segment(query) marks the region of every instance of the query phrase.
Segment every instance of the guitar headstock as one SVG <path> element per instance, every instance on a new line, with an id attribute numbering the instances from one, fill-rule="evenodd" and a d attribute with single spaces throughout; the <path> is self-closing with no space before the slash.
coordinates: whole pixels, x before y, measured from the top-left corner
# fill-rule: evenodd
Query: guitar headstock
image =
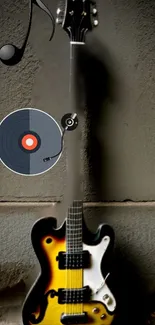
<path id="1" fill-rule="evenodd" d="M 57 16 L 56 21 L 57 23 L 62 25 L 62 27 L 67 33 L 69 35 L 70 41 L 79 42 L 85 42 L 85 36 L 87 32 L 92 30 L 92 28 L 98 25 L 97 12 L 96 5 L 95 1 L 85 0 L 62 0 L 57 11 Z"/>

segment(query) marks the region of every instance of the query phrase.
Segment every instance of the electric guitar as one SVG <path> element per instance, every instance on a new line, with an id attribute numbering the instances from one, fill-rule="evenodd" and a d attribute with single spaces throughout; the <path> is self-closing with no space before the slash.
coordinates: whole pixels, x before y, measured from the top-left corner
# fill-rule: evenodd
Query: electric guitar
<path id="1" fill-rule="evenodd" d="M 57 10 L 58 17 L 57 22 L 62 24 L 63 29 L 67 32 L 70 38 L 70 60 L 71 64 L 70 77 L 70 110 L 73 113 L 66 123 L 72 132 L 68 132 L 70 155 L 67 162 L 69 184 L 67 198 L 70 203 L 65 221 L 61 227 L 57 228 L 56 219 L 52 217 L 44 218 L 39 220 L 34 224 L 31 235 L 33 247 L 40 264 L 41 270 L 38 278 L 28 294 L 24 303 L 22 312 L 23 324 L 28 325 L 38 324 L 41 325 L 72 325 L 76 324 L 105 325 L 110 325 L 113 320 L 116 308 L 116 302 L 114 297 L 106 282 L 107 277 L 109 276 L 108 263 L 114 243 L 114 233 L 112 228 L 108 225 L 100 225 L 96 233 L 90 232 L 85 223 L 83 215 L 83 206 L 81 192 L 81 177 L 79 170 L 81 161 L 80 157 L 81 139 L 82 130 L 80 124 L 80 115 L 79 104 L 75 85 L 77 76 L 76 63 L 78 49 L 85 44 L 85 38 L 86 32 L 92 29 L 91 15 L 98 14 L 93 2 L 86 0 L 66 0 L 63 6 Z M 76 124 L 78 116 L 78 125 L 74 129 L 75 115 L 76 117 Z M 97 21 L 96 16 L 94 16 L 95 24 L 97 26 Z"/>

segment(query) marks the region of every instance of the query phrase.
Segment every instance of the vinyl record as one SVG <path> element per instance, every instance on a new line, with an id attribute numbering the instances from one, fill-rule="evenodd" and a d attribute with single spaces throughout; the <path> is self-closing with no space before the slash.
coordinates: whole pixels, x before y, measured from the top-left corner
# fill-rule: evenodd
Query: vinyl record
<path id="1" fill-rule="evenodd" d="M 61 151 L 61 146 L 62 132 L 57 122 L 48 114 L 43 111 L 33 108 L 24 108 L 15 111 L 11 113 L 4 118 L 0 124 L 0 155 L 1 161 L 7 168 L 16 173 L 23 175 L 33 176 L 41 174 L 47 171 L 53 167 L 58 161 L 61 155 L 61 153 L 57 156 L 46 162 L 43 161 L 44 158 L 57 155 Z"/>

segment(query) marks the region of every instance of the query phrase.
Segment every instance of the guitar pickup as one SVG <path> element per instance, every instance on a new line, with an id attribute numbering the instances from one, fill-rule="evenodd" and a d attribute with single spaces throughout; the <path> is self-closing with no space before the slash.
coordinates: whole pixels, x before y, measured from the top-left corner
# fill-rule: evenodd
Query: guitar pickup
<path id="1" fill-rule="evenodd" d="M 89 251 L 83 251 L 80 253 L 75 253 L 77 252 L 71 253 L 66 254 L 66 252 L 59 252 L 58 257 L 57 255 L 56 259 L 58 262 L 58 268 L 62 270 L 65 269 L 82 269 L 89 268 L 90 266 L 90 255 Z"/>
<path id="2" fill-rule="evenodd" d="M 61 304 L 76 304 L 85 303 L 90 301 L 91 293 L 91 288 L 90 290 L 89 286 L 85 286 L 85 287 L 77 289 L 58 289 L 58 303 Z"/>

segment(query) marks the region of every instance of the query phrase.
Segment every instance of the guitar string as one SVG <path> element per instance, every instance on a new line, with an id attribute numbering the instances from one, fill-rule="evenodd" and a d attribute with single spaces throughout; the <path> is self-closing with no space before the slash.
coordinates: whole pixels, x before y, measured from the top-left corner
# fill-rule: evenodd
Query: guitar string
<path id="1" fill-rule="evenodd" d="M 76 248 L 75 243 L 75 235 L 74 237 L 75 233 L 75 219 L 74 221 L 75 217 L 74 216 L 75 216 L 74 212 L 75 214 L 75 201 L 73 204 L 73 222 L 74 227 L 73 238 L 73 260 L 74 258 Z M 72 305 L 72 312 L 73 314 L 77 312 L 75 311 L 76 307 L 75 309 L 76 305 L 75 303 L 75 307 L 73 303 Z M 73 298 L 74 296 L 75 289 L 73 289 Z M 75 283 L 76 281 L 76 270 L 75 272 Z M 73 286 L 75 287 L 75 285 Z M 74 273 L 74 270 L 73 271 Z M 73 273 L 72 274 L 73 276 Z M 74 280 L 74 277 L 73 278 Z"/>
<path id="2" fill-rule="evenodd" d="M 69 266 L 69 256 L 70 252 L 69 233 L 69 228 L 68 230 L 69 224 L 69 218 L 68 220 L 70 208 L 68 208 L 68 213 L 66 223 L 66 239 L 67 245 L 66 254 L 66 269 L 67 279 L 66 300 L 66 313 L 70 312 L 69 311 L 68 301 L 67 301 L 70 296 L 69 287 L 70 289 L 70 280 L 69 271 L 70 273 Z M 70 42 L 70 63 L 69 80 L 69 94 L 70 106 L 71 104 L 71 90 L 72 84 L 71 84 L 72 66 L 72 46 Z M 71 110 L 71 107 L 70 108 Z"/>
<path id="3" fill-rule="evenodd" d="M 81 221 L 80 228 L 81 226 L 80 232 L 81 230 L 80 234 L 81 238 L 81 244 L 80 251 L 79 262 L 80 264 L 81 262 L 82 266 L 80 266 L 81 269 L 79 271 L 79 278 L 82 280 L 78 282 L 80 283 L 80 284 L 83 289 L 83 266 L 82 260 L 83 260 L 82 254 L 83 248 L 83 238 L 82 233 L 83 235 L 82 222 L 82 214 L 81 215 Z M 84 17 L 84 15 L 81 19 L 81 21 L 79 26 L 79 30 L 80 32 L 80 28 L 82 24 Z M 80 305 L 81 309 L 80 307 L 81 315 L 83 311 L 83 303 L 81 303 Z M 85 10 L 85 2 L 83 2 L 83 13 Z M 83 293 L 80 292 L 80 298 L 83 297 Z M 81 42 L 81 38 L 82 32 L 80 36 L 79 34 L 79 39 Z M 82 213 L 83 209 L 80 210 L 82 210 L 81 213 Z M 83 208 L 83 206 L 80 207 Z"/>
<path id="4" fill-rule="evenodd" d="M 67 270 L 68 262 L 68 237 L 67 222 L 67 215 L 66 217 L 66 259 L 65 263 L 67 264 L 65 264 L 66 270 L 66 296 L 65 294 L 66 301 L 65 308 L 65 312 L 67 315 L 67 295 L 68 281 L 68 274 Z"/>
<path id="5" fill-rule="evenodd" d="M 73 257 L 74 256 L 76 251 L 75 238 L 75 216 L 74 212 L 75 214 L 75 209 L 76 201 L 74 201 L 73 208 L 73 222 L 74 226 L 73 239 L 73 255 L 74 253 Z M 76 268 L 75 270 L 75 284 L 76 282 Z M 77 307 L 75 304 L 75 310 L 74 310 L 75 312 L 76 314 L 76 307 Z M 77 287 L 77 285 L 73 286 L 76 287 Z M 75 288 L 74 291 L 75 293 Z M 74 296 L 74 293 L 73 294 Z M 73 308 L 74 309 L 74 306 Z"/>
<path id="6" fill-rule="evenodd" d="M 73 235 L 73 260 L 74 258 L 76 248 L 75 243 L 75 235 L 74 237 L 75 233 L 75 230 L 74 230 Z M 75 219 L 74 221 L 75 217 L 75 213 L 74 215 L 75 211 L 75 203 L 74 201 L 73 208 L 73 219 L 74 229 L 75 229 Z M 75 307 L 73 303 L 72 306 L 73 312 L 72 310 L 73 314 L 75 312 L 76 314 L 75 308 L 76 310 L 76 305 L 75 303 Z M 73 296 L 74 298 L 75 289 L 73 289 Z M 75 275 L 75 283 L 76 281 L 76 274 Z M 72 271 L 74 272 L 74 270 Z M 76 270 L 75 272 L 76 273 Z M 73 273 L 72 274 L 73 276 Z M 73 278 L 74 280 L 74 277 Z M 75 288 L 75 285 L 74 286 Z"/>
<path id="7" fill-rule="evenodd" d="M 66 269 L 67 277 L 68 282 L 67 280 L 66 298 L 66 303 L 67 315 L 69 312 L 68 297 L 70 300 L 70 291 L 69 293 L 70 287 L 70 278 L 69 274 L 70 276 L 69 272 L 70 274 L 69 263 L 70 265 L 69 261 L 70 257 L 69 259 L 70 249 L 70 239 L 69 224 L 69 211 L 70 211 L 68 207 L 67 225 L 67 250 L 66 255 L 67 253 L 66 258 L 67 256 L 66 261 L 66 265 L 67 271 Z"/>
<path id="8" fill-rule="evenodd" d="M 71 101 L 72 82 L 72 77 L 71 79 L 72 74 L 73 62 L 73 46 L 70 42 L 70 70 L 69 87 L 70 102 L 70 106 L 72 102 Z M 71 292 L 72 282 L 71 284 L 72 280 L 71 275 L 72 275 L 71 271 L 68 265 L 67 274 L 68 272 L 69 281 L 69 285 L 68 294 L 71 301 Z M 71 254 L 72 249 L 71 248 L 71 232 L 69 230 L 69 226 L 71 223 L 71 221 L 69 219 L 69 214 L 68 217 L 68 233 L 69 231 L 68 238 L 69 242 L 68 244 L 69 254 Z M 70 313 L 71 312 L 72 314 L 72 303 L 70 308 L 70 303 L 68 309 L 69 310 L 71 309 Z M 69 262 L 71 265 L 71 259 L 72 259 L 71 255 L 69 255 L 70 262 Z M 69 210 L 68 214 L 71 210 L 70 208 L 69 206 Z M 69 108 L 72 110 L 72 107 Z"/>
<path id="9" fill-rule="evenodd" d="M 77 228 L 76 230 L 76 227 L 78 223 L 76 225 L 76 221 L 74 212 L 75 208 L 73 211 L 73 235 L 71 229 L 70 230 L 67 223 L 67 230 L 68 228 L 67 235 L 67 246 L 66 259 L 66 263 L 67 271 L 66 269 L 67 275 L 67 287 L 68 289 L 68 284 L 71 291 L 72 288 L 73 284 L 72 283 L 72 276 L 74 272 L 75 274 L 75 284 L 77 280 L 77 284 L 73 286 L 77 288 L 80 283 L 82 282 L 82 286 L 83 284 L 82 278 L 83 276 L 83 268 L 81 273 L 81 269 L 73 271 L 69 269 L 69 262 L 70 264 L 73 262 L 72 259 L 72 254 L 70 255 L 68 255 L 72 252 L 73 252 L 73 259 L 74 259 L 76 255 L 75 254 L 76 250 L 78 252 L 80 246 L 80 253 L 79 262 L 80 264 L 82 260 L 81 243 L 81 235 L 82 229 L 79 230 L 81 230 L 79 238 L 78 237 L 78 233 L 79 229 Z M 84 16 L 83 16 L 80 23 L 78 30 L 78 35 L 81 39 L 82 32 L 80 36 L 79 34 L 81 25 L 84 18 Z M 71 92 L 71 77 L 70 79 L 69 92 Z M 83 5 L 83 13 L 85 10 L 85 2 Z M 67 301 L 67 294 L 68 290 L 66 290 L 66 303 Z M 70 55 L 70 61 L 72 61 L 72 55 Z M 70 66 L 70 78 L 71 76 L 71 64 Z M 77 236 L 75 236 L 75 231 L 77 231 Z M 70 291 L 70 300 L 71 298 L 71 293 L 72 292 Z M 72 51 L 72 46 L 70 43 L 71 49 Z M 74 16 L 73 18 L 73 19 L 75 23 Z M 68 279 L 68 275 L 69 277 L 69 282 Z M 69 224 L 69 220 L 68 218 L 68 222 Z M 73 305 L 72 303 L 71 306 Z M 74 228 L 75 226 L 75 230 Z M 79 242 L 80 240 L 80 244 Z M 73 248 L 72 246 L 73 244 Z M 78 246 L 79 244 L 79 248 Z M 81 277 L 81 281 L 80 280 Z"/>
<path id="10" fill-rule="evenodd" d="M 78 202 L 74 202 L 74 206 L 69 209 L 69 213 L 68 220 L 69 221 L 68 226 L 68 243 L 69 251 L 72 255 L 70 256 L 72 256 L 76 253 L 77 253 L 81 252 L 82 246 L 81 248 L 82 241 L 81 243 L 82 238 L 81 235 L 82 227 L 79 227 L 79 223 L 81 226 L 81 222 L 82 210 L 79 214 L 79 212 L 75 212 L 77 208 L 81 210 L 81 207 L 78 206 Z M 82 273 L 80 269 L 76 270 L 75 269 L 72 273 L 72 270 L 69 270 L 69 279 L 72 280 L 68 282 L 72 284 L 68 286 L 73 290 L 74 299 L 75 298 L 75 294 L 74 289 L 77 288 L 81 287 L 82 277 Z M 82 305 L 77 304 L 71 304 L 71 312 L 72 314 L 82 312 Z M 72 260 L 72 258 L 70 262 L 74 261 Z M 71 296 L 70 294 L 70 298 L 71 300 Z M 74 273 L 74 278 L 73 276 Z"/>
<path id="11" fill-rule="evenodd" d="M 81 227 L 81 210 L 80 213 L 79 211 L 80 216 L 77 217 L 78 219 L 77 218 L 78 222 L 80 218 L 80 226 L 79 228 L 81 228 L 77 230 L 76 243 L 75 248 L 77 244 L 77 249 L 79 256 L 79 261 L 80 263 L 81 259 L 79 252 L 81 253 L 81 229 L 82 231 Z M 81 288 L 81 279 L 82 281 L 81 277 L 82 273 L 81 275 L 81 269 L 79 269 L 76 271 L 76 275 L 77 283 L 79 283 L 75 286 L 79 289 L 79 285 Z M 78 306 L 77 304 L 77 312 L 80 312 L 81 310 L 81 302 Z M 75 217 L 75 221 L 76 223 L 76 215 Z M 78 203 L 77 201 L 77 205 L 78 207 Z M 81 207 L 80 205 L 80 211 L 81 209 Z M 79 222 L 77 223 L 78 225 L 79 223 Z"/>
<path id="12" fill-rule="evenodd" d="M 71 233 L 71 242 L 72 240 L 71 244 L 73 245 L 73 249 L 72 247 L 71 249 L 73 252 L 74 255 L 74 231 L 73 233 L 73 237 Z M 74 201 L 73 203 L 73 215 L 71 215 L 72 217 L 72 221 L 71 219 L 70 225 L 71 225 L 73 221 L 73 227 L 74 225 Z M 72 281 L 73 275 L 72 267 L 70 273 L 71 271 L 71 289 L 74 290 L 72 289 L 73 285 Z M 71 313 L 74 314 L 74 309 L 72 301 L 71 302 Z M 73 261 L 72 256 L 72 252 L 71 255 L 71 265 L 72 263 L 72 259 Z M 73 292 L 73 296 L 74 296 L 74 292 L 72 291 Z"/>
<path id="13" fill-rule="evenodd" d="M 76 225 L 75 217 L 73 219 L 73 235 L 71 231 L 69 231 L 68 238 L 69 242 L 71 237 L 73 238 L 73 243 L 70 243 L 70 242 L 66 245 L 68 246 L 67 251 L 68 249 L 68 248 L 73 251 L 73 257 L 73 258 L 77 258 L 74 255 L 75 255 L 74 248 L 75 242 L 78 247 L 78 238 L 76 238 L 76 241 L 75 240 L 75 234 L 74 225 Z M 72 269 L 70 270 L 67 269 L 67 274 L 69 274 L 69 278 L 71 278 L 70 283 L 71 281 L 69 288 L 71 287 L 70 291 L 71 289 L 72 291 L 72 277 L 74 273 L 75 275 L 75 283 L 76 285 L 73 285 L 77 287 L 77 286 L 76 281 L 80 283 L 80 281 L 78 281 L 78 278 L 80 278 L 80 274 L 82 273 L 81 277 L 83 274 L 84 273 L 79 270 L 78 271 L 76 270 L 72 272 Z M 70 42 L 70 71 L 69 88 L 69 94 L 71 95 L 71 84 L 72 66 L 73 55 L 72 48 L 73 50 L 73 46 Z M 78 33 L 79 35 L 80 27 L 84 18 L 84 16 L 83 16 L 80 23 L 78 30 Z M 72 254 L 70 258 L 70 263 L 72 263 Z M 66 290 L 66 303 L 67 301 L 67 292 Z M 73 244 L 73 249 L 71 249 L 71 244 Z M 82 258 L 80 255 L 80 263 L 82 259 Z M 75 23 L 75 19 L 73 16 L 73 20 Z M 77 230 L 77 237 L 78 237 L 78 228 Z M 71 290 L 70 292 L 70 300 L 71 298 Z M 75 298 L 75 294 L 73 291 L 73 295 Z M 66 264 L 68 264 L 68 259 L 67 257 L 67 261 Z M 74 304 L 71 304 L 71 308 L 72 310 L 72 305 Z M 76 303 L 75 306 L 77 306 Z M 75 216 L 74 214 L 72 215 Z M 67 286 L 68 288 L 68 283 Z M 68 257 L 68 255 L 66 256 Z M 69 223 L 69 220 L 68 221 Z M 76 230 L 76 227 L 75 228 Z M 69 253 L 70 255 L 70 252 Z M 76 261 L 75 262 L 76 264 Z M 67 266 L 68 268 L 68 265 Z M 78 307 L 77 308 L 78 310 Z"/>
<path id="14" fill-rule="evenodd" d="M 75 202 L 73 202 L 73 209 L 72 214 L 73 212 L 72 217 L 72 223 L 69 224 L 73 224 L 73 228 L 74 230 L 72 234 L 72 243 L 73 247 L 72 245 L 73 257 L 74 260 L 74 256 L 75 252 L 74 254 L 75 246 L 75 237 L 74 239 L 75 225 L 74 219 L 75 207 L 74 209 Z M 73 303 L 71 304 L 72 314 L 74 314 L 74 304 Z M 72 272 L 71 273 L 71 278 L 72 276 L 74 271 Z M 73 292 L 73 298 L 74 296 L 74 290 Z"/>
<path id="15" fill-rule="evenodd" d="M 80 252 L 79 261 L 81 264 L 81 257 L 82 243 L 82 229 L 80 229 Z M 81 288 L 82 285 L 82 270 L 80 265 L 80 269 L 78 270 L 79 278 L 79 282 Z M 81 221 L 80 228 L 82 224 L 82 211 L 81 211 L 80 216 L 80 223 Z M 82 314 L 82 305 L 80 302 L 80 310 Z M 81 209 L 82 210 L 82 205 L 81 207 L 80 211 Z M 81 298 L 81 294 L 80 292 L 80 296 Z"/>
<path id="16" fill-rule="evenodd" d="M 73 250 L 75 251 L 74 254 L 75 256 L 75 252 L 78 250 L 76 246 L 78 244 L 76 243 L 75 245 L 75 239 L 76 241 L 75 236 L 75 232 L 74 230 L 73 239 L 74 243 Z M 75 283 L 74 287 L 77 288 L 78 287 L 77 278 L 77 271 L 75 268 Z M 79 312 L 78 311 L 78 308 L 76 303 L 75 305 L 75 313 Z M 75 214 L 73 215 L 74 217 L 74 226 L 76 222 L 75 219 Z M 75 207 L 74 209 L 74 214 L 75 212 Z M 76 206 L 76 201 L 75 204 Z M 75 228 L 76 230 L 76 225 Z"/>

